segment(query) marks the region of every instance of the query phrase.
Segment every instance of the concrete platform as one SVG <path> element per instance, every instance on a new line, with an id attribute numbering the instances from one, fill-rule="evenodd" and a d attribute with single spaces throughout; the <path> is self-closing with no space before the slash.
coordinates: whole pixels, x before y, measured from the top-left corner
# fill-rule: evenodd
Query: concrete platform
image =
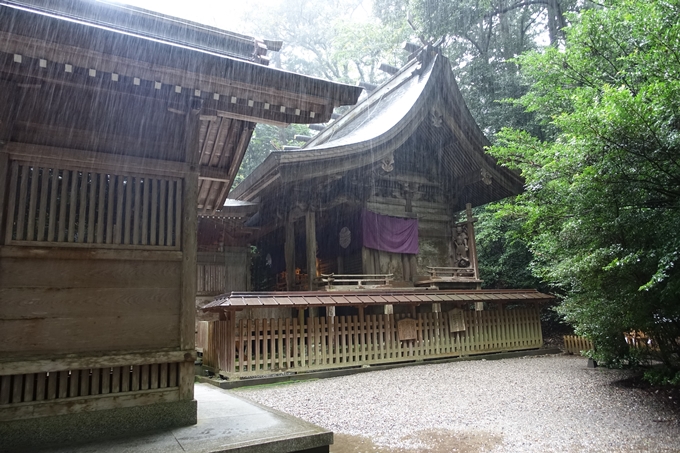
<path id="1" fill-rule="evenodd" d="M 333 441 L 333 433 L 291 416 L 257 404 L 235 396 L 228 391 L 206 384 L 197 383 L 195 387 L 195 398 L 198 403 L 198 423 L 194 425 L 135 437 L 41 451 L 55 453 L 120 453 L 124 452 L 153 453 L 219 453 L 223 452 L 246 453 L 290 453 L 294 452 L 307 453 L 320 453 L 329 451 L 329 446 Z"/>

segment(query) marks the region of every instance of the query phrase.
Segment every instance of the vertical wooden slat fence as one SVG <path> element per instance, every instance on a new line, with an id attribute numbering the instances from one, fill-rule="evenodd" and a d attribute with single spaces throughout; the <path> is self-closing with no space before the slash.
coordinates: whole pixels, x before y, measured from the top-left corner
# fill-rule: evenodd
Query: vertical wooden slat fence
<path id="1" fill-rule="evenodd" d="M 177 178 L 152 178 L 138 175 L 119 175 L 72 168 L 55 168 L 45 165 L 35 165 L 25 161 L 12 160 L 6 230 L 6 245 L 47 245 L 112 244 L 118 247 L 149 247 L 179 250 L 181 226 L 172 206 L 181 199 L 182 180 Z M 149 197 L 152 201 L 149 207 Z"/>
<path id="2" fill-rule="evenodd" d="M 585 351 L 594 349 L 592 341 L 586 338 L 574 335 L 565 335 L 563 338 L 565 351 L 571 354 L 581 354 L 581 351 Z"/>
<path id="3" fill-rule="evenodd" d="M 0 408 L 21 403 L 25 403 L 113 394 L 118 394 L 141 391 L 151 389 L 169 389 L 178 387 L 178 362 L 141 365 L 97 368 L 76 370 L 63 370 L 59 371 L 9 375 L 0 375 Z"/>
<path id="4" fill-rule="evenodd" d="M 543 343 L 538 306 L 527 306 L 508 309 L 496 309 L 480 311 L 463 311 L 466 331 L 450 332 L 448 313 L 421 313 L 415 318 L 417 336 L 416 340 L 400 340 L 397 323 L 407 315 L 366 315 L 362 321 L 358 316 L 310 317 L 300 326 L 298 318 L 215 321 L 207 323 L 207 342 L 203 352 L 203 364 L 225 374 L 254 375 L 288 371 L 303 371 L 451 357 L 539 348 Z"/>

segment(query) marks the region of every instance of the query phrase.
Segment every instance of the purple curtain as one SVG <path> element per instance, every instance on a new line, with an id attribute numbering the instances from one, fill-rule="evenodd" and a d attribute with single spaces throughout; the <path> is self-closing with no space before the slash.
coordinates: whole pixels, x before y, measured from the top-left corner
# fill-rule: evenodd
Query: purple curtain
<path id="1" fill-rule="evenodd" d="M 363 246 L 370 248 L 384 251 L 397 253 L 416 254 L 419 252 L 418 238 L 418 223 L 417 219 L 403 218 L 381 215 L 367 210 L 362 210 L 362 219 Z"/>

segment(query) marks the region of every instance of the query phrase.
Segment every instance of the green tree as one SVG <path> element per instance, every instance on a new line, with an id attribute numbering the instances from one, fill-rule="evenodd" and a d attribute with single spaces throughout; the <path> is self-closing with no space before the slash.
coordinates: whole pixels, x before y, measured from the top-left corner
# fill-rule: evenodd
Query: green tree
<path id="1" fill-rule="evenodd" d="M 536 49 L 548 35 L 551 43 L 557 44 L 565 23 L 564 12 L 574 10 L 577 2 L 570 0 L 515 1 L 509 0 L 465 1 L 433 0 L 375 0 L 375 13 L 388 23 L 408 17 L 410 23 L 419 34 L 421 41 L 435 42 L 441 39 L 447 56 L 451 59 L 459 86 L 471 113 L 487 136 L 493 141 L 494 135 L 501 125 L 526 128 L 533 123 L 532 114 L 513 104 L 501 101 L 505 99 L 516 99 L 526 93 L 527 87 L 520 76 L 513 58 L 529 50 Z"/>
<path id="2" fill-rule="evenodd" d="M 302 146 L 305 142 L 295 140 L 295 135 L 310 135 L 310 129 L 305 125 L 294 124 L 286 127 L 275 126 L 266 124 L 258 124 L 255 129 L 248 147 L 234 182 L 234 186 L 238 185 L 246 177 L 259 165 L 263 162 L 270 153 L 275 150 L 283 150 L 283 146 Z"/>
<path id="3" fill-rule="evenodd" d="M 491 204 L 477 209 L 475 214 L 478 219 L 475 233 L 480 272 L 480 277 L 483 281 L 483 287 L 497 289 L 531 289 L 549 290 L 531 271 L 531 263 L 533 256 L 523 234 L 523 224 L 522 219 L 499 214 L 496 204 Z"/>
<path id="4" fill-rule="evenodd" d="M 251 33 L 271 39 L 283 40 L 282 51 L 272 54 L 272 65 L 291 71 L 335 81 L 354 84 L 360 82 L 379 83 L 388 76 L 376 69 L 384 62 L 398 66 L 403 63 L 406 56 L 399 46 L 409 36 L 410 30 L 405 21 L 391 23 L 388 28 L 364 10 L 364 0 L 289 0 L 269 9 L 261 8 L 251 19 Z"/>
<path id="5" fill-rule="evenodd" d="M 596 341 L 598 359 L 612 363 L 627 359 L 628 349 L 623 342 L 623 332 L 642 329 L 660 347 L 659 358 L 671 367 L 680 368 L 680 273 L 678 262 L 680 250 L 680 63 L 680 6 L 677 0 L 640 2 L 621 0 L 573 16 L 574 24 L 566 29 L 566 45 L 527 54 L 518 60 L 524 74 L 532 82 L 530 91 L 517 104 L 536 114 L 550 133 L 541 139 L 525 130 L 503 129 L 490 152 L 506 165 L 521 171 L 526 181 L 526 191 L 514 202 L 505 204 L 501 214 L 524 221 L 523 231 L 532 249 L 534 274 L 555 286 L 564 296 L 560 310 L 578 331 Z"/>

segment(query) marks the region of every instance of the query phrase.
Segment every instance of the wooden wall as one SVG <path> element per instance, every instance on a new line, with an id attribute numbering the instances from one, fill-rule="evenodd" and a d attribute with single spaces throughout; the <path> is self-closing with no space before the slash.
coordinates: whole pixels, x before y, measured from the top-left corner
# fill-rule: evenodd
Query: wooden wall
<path id="1" fill-rule="evenodd" d="M 5 248 L 0 263 L 0 324 L 0 357 L 21 355 L 27 357 L 53 353 L 75 353 L 114 350 L 122 351 L 158 348 L 179 348 L 181 262 L 176 259 L 172 261 L 112 258 L 111 254 L 81 253 L 65 253 L 61 250 L 48 250 L 43 253 L 35 253 L 36 249 Z M 140 258 L 133 253 L 128 253 L 129 258 Z"/>
<path id="2" fill-rule="evenodd" d="M 197 172 L 186 163 L 12 142 L 0 149 L 0 348 L 0 420 L 13 420 L 166 402 L 190 402 L 193 398 L 194 331 L 196 283 L 196 200 Z"/>
<path id="3" fill-rule="evenodd" d="M 389 197 L 374 194 L 367 202 L 367 209 L 380 214 L 399 217 L 417 217 L 419 230 L 419 253 L 414 261 L 407 255 L 374 251 L 370 254 L 363 252 L 364 273 L 392 273 L 397 281 L 403 279 L 413 281 L 416 276 L 428 275 L 427 266 L 451 266 L 450 245 L 450 226 L 452 218 L 445 203 L 413 199 L 410 204 L 410 212 L 407 212 L 407 204 L 405 199 L 399 196 Z"/>

